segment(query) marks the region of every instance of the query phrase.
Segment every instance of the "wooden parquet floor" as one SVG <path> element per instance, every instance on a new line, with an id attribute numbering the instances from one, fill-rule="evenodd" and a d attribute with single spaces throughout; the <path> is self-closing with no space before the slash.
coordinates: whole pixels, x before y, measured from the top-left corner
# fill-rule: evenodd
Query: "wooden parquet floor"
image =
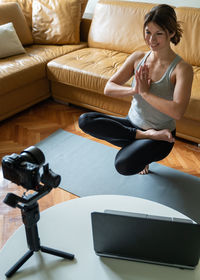
<path id="1" fill-rule="evenodd" d="M 34 145 L 60 128 L 65 130 L 94 140 L 98 142 L 104 142 L 88 136 L 81 131 L 78 125 L 78 119 L 80 115 L 86 111 L 86 109 L 81 108 L 70 105 L 70 106 L 57 103 L 49 99 L 15 116 L 0 123 L 0 160 L 5 155 L 15 153 L 19 153 L 29 146 Z M 1 166 L 0 164 L 0 249 L 19 226 L 22 225 L 20 209 L 11 208 L 2 202 L 8 192 L 21 196 L 25 190 L 24 188 L 18 186 L 3 178 Z M 180 139 L 177 139 L 173 150 L 167 158 L 159 162 L 162 164 L 196 176 L 200 177 L 200 149 L 195 144 L 184 141 Z M 59 188 L 56 188 L 47 195 L 39 200 L 40 210 L 41 211 L 61 202 L 76 198 L 77 197 Z"/>

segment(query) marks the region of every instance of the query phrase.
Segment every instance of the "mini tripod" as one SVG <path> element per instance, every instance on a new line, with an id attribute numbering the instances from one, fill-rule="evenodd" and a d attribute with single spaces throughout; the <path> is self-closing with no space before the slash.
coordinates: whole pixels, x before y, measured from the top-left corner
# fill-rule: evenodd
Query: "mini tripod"
<path id="1" fill-rule="evenodd" d="M 12 276 L 34 253 L 41 250 L 42 252 L 61 257 L 67 259 L 72 260 L 74 259 L 74 255 L 54 249 L 43 246 L 40 245 L 40 241 L 38 232 L 37 223 L 40 218 L 39 208 L 37 200 L 47 194 L 50 190 L 52 189 L 46 186 L 42 186 L 41 190 L 32 194 L 28 195 L 29 196 L 24 195 L 21 197 L 11 193 L 8 193 L 3 202 L 12 207 L 17 207 L 21 210 L 22 218 L 23 222 L 25 226 L 26 235 L 28 247 L 29 249 L 27 253 L 18 260 L 16 264 L 11 267 L 6 273 L 5 276 L 8 278 Z"/>

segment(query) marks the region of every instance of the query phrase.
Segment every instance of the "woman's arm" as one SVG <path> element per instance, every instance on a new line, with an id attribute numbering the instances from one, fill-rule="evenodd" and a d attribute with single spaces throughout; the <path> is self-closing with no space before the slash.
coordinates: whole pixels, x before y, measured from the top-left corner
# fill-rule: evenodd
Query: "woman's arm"
<path id="1" fill-rule="evenodd" d="M 154 95 L 149 92 L 149 87 L 150 85 L 148 81 L 148 66 L 142 66 L 136 74 L 136 83 L 138 87 L 138 92 L 142 97 L 146 101 L 155 108 L 161 112 L 177 120 L 181 119 L 185 112 L 190 99 L 192 83 L 193 79 L 193 73 L 192 66 L 183 61 L 176 66 L 175 72 L 176 80 L 175 84 L 173 100 L 166 100 L 162 98 L 158 97 Z"/>
<path id="2" fill-rule="evenodd" d="M 134 72 L 134 69 L 140 59 L 144 56 L 144 52 L 134 52 L 134 53 L 130 55 L 120 69 L 110 78 L 105 87 L 104 92 L 105 95 L 115 97 L 132 96 L 136 93 L 136 88 L 129 87 L 123 85 L 133 76 Z"/>

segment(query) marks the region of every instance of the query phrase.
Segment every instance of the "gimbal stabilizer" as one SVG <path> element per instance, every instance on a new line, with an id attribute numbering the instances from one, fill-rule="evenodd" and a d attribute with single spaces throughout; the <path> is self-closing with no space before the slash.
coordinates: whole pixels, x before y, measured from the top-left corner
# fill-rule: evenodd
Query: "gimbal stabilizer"
<path id="1" fill-rule="evenodd" d="M 72 260 L 74 259 L 74 255 L 54 249 L 43 246 L 40 245 L 40 241 L 38 232 L 37 223 L 40 218 L 39 208 L 37 200 L 38 200 L 44 196 L 52 190 L 52 188 L 48 186 L 43 186 L 39 185 L 39 191 L 28 195 L 24 195 L 21 197 L 11 193 L 8 193 L 3 202 L 14 208 L 18 207 L 21 211 L 23 223 L 24 223 L 25 227 L 27 242 L 29 250 L 24 256 L 17 261 L 17 263 L 8 270 L 5 275 L 9 278 L 34 254 L 34 252 L 41 250 L 42 252 L 57 256 L 67 259 Z"/>

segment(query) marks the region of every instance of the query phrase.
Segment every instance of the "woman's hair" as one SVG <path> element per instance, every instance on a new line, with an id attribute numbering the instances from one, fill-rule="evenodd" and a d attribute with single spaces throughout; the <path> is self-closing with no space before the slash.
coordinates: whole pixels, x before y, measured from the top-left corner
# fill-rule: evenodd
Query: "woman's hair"
<path id="1" fill-rule="evenodd" d="M 152 22 L 156 24 L 161 27 L 164 31 L 168 30 L 169 33 L 171 33 L 175 32 L 175 34 L 171 39 L 170 41 L 175 45 L 177 45 L 179 42 L 182 36 L 182 30 L 180 24 L 177 20 L 176 14 L 173 8 L 170 6 L 166 4 L 162 4 L 152 8 L 150 12 L 145 15 L 144 22 L 143 30 L 144 30 L 148 23 Z"/>

